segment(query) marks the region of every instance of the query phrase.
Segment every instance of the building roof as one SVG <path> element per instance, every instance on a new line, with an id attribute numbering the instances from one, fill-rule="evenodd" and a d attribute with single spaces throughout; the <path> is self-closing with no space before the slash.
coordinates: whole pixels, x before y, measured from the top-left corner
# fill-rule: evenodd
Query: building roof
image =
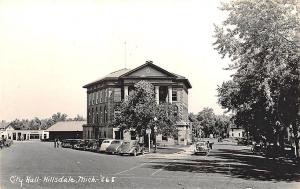
<path id="1" fill-rule="evenodd" d="M 8 127 L 10 123 L 8 122 L 2 122 L 1 120 L 0 125 L 0 130 L 4 130 Z"/>
<path id="2" fill-rule="evenodd" d="M 124 68 L 119 70 L 118 70 L 114 72 L 112 72 L 109 74 L 94 81 L 82 87 L 85 87 L 83 88 L 90 86 L 92 84 L 100 82 L 106 80 L 118 79 L 120 76 L 130 71 L 131 69 Z"/>
<path id="3" fill-rule="evenodd" d="M 83 131 L 82 125 L 86 124 L 88 122 L 84 121 L 60 121 L 62 122 L 58 122 L 46 130 L 47 131 Z"/>
<path id="4" fill-rule="evenodd" d="M 86 88 L 94 84 L 101 82 L 105 80 L 115 80 L 123 78 L 125 78 L 131 74 L 147 66 L 150 66 L 161 72 L 165 74 L 169 77 L 177 80 L 181 80 L 184 81 L 188 88 L 190 88 L 192 87 L 188 79 L 180 75 L 173 73 L 169 72 L 166 70 L 152 63 L 154 62 L 151 61 L 146 61 L 146 63 L 131 70 L 126 68 L 113 72 L 97 80 L 83 86 L 83 88 Z"/>

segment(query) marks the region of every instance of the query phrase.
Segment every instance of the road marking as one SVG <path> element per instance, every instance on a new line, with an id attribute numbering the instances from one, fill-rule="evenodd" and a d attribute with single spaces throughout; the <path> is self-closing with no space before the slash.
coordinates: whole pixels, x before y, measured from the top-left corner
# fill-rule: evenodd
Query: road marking
<path id="1" fill-rule="evenodd" d="M 135 169 L 141 167 L 147 163 L 143 163 L 139 165 L 126 170 L 113 174 L 116 175 L 120 175 L 121 174 Z"/>
<path id="2" fill-rule="evenodd" d="M 152 177 L 153 176 L 164 169 L 165 168 L 171 164 L 172 163 L 170 163 L 166 165 L 156 171 L 152 173 Z M 175 160 L 171 161 L 173 162 L 177 161 Z"/>

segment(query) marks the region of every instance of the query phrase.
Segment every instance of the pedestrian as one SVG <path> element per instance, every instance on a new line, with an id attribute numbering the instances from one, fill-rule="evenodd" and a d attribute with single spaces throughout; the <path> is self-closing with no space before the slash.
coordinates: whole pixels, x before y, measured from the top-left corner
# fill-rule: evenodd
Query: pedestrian
<path id="1" fill-rule="evenodd" d="M 61 143 L 59 138 L 57 141 L 57 148 L 59 148 Z"/>
<path id="2" fill-rule="evenodd" d="M 209 146 L 212 151 L 213 142 L 212 142 L 208 144 L 210 145 Z"/>
<path id="3" fill-rule="evenodd" d="M 54 142 L 54 148 L 56 148 L 56 141 L 57 139 L 55 137 Z"/>

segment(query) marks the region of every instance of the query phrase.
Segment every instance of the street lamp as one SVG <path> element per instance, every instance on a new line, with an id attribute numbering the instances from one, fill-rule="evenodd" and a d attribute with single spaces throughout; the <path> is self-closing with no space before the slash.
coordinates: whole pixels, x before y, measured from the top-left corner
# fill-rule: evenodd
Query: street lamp
<path id="1" fill-rule="evenodd" d="M 154 153 L 156 153 L 157 147 L 156 135 L 157 131 L 156 121 L 158 120 L 157 117 L 154 117 L 154 125 L 155 123 L 154 130 L 155 144 Z"/>

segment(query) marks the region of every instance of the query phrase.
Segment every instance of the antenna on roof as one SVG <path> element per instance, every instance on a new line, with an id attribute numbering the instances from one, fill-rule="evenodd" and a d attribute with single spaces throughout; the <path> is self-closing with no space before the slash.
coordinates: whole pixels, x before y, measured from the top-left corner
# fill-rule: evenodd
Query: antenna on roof
<path id="1" fill-rule="evenodd" d="M 127 44 L 125 40 L 124 45 L 124 59 L 125 69 L 127 66 Z"/>

